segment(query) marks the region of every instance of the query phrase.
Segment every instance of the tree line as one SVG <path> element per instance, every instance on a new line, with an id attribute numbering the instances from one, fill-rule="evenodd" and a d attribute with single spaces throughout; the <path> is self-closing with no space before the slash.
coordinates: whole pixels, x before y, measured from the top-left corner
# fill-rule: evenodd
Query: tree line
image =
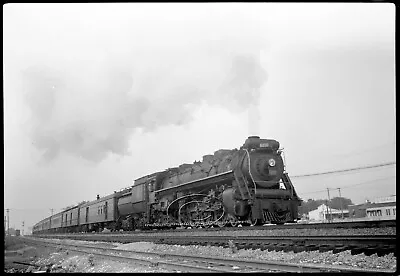
<path id="1" fill-rule="evenodd" d="M 299 207 L 299 213 L 300 215 L 307 214 L 311 211 L 312 211 L 318 208 L 318 206 L 322 205 L 323 204 L 327 205 L 331 208 L 340 210 L 341 209 L 348 209 L 348 205 L 353 205 L 353 203 L 350 198 L 339 197 L 335 197 L 330 200 L 331 201 L 324 199 L 319 199 L 313 200 L 315 199 L 309 199 L 306 201 L 304 200 Z"/>

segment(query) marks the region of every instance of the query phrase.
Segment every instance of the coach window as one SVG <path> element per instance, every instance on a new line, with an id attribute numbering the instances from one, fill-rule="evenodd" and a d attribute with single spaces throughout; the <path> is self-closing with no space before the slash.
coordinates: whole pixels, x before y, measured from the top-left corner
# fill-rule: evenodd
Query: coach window
<path id="1" fill-rule="evenodd" d="M 390 209 L 386 209 L 386 215 L 389 216 L 390 216 Z"/>
<path id="2" fill-rule="evenodd" d="M 70 224 L 72 224 L 72 211 L 70 214 Z"/>
<path id="3" fill-rule="evenodd" d="M 107 211 L 108 207 L 108 203 L 106 200 L 104 207 L 105 220 L 106 218 L 107 220 Z"/>
<path id="4" fill-rule="evenodd" d="M 382 216 L 382 214 L 381 210 L 377 210 L 378 216 Z"/>
<path id="5" fill-rule="evenodd" d="M 393 215 L 396 215 L 396 209 L 393 209 Z"/>
<path id="6" fill-rule="evenodd" d="M 67 224 L 68 218 L 66 213 L 65 215 L 65 220 L 67 226 Z"/>
<path id="7" fill-rule="evenodd" d="M 86 222 L 88 222 L 89 212 L 89 207 L 86 207 Z"/>
<path id="8" fill-rule="evenodd" d="M 372 211 L 370 211 L 370 216 L 376 216 L 376 211 L 374 210 Z"/>

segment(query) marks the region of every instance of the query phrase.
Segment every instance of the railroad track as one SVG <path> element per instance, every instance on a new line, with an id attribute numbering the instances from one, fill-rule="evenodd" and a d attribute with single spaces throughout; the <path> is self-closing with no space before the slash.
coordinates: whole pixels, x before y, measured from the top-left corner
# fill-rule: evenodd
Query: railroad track
<path id="1" fill-rule="evenodd" d="M 259 272 L 263 273 L 270 272 L 369 272 L 373 273 L 392 272 L 379 270 L 347 268 L 336 266 L 326 266 L 303 264 L 294 264 L 279 262 L 272 262 L 248 260 L 230 258 L 212 257 L 187 255 L 136 251 L 111 248 L 102 246 L 96 246 L 80 244 L 78 245 L 65 242 L 47 241 L 31 238 L 25 238 L 28 243 L 60 248 L 85 254 L 91 254 L 100 258 L 112 259 L 118 261 L 131 262 L 138 264 L 155 267 L 154 266 L 166 268 L 170 270 L 184 272 Z"/>
<path id="2" fill-rule="evenodd" d="M 307 236 L 297 237 L 289 236 L 267 237 L 251 237 L 229 236 L 221 236 L 177 237 L 172 236 L 159 238 L 155 240 L 148 240 L 156 243 L 177 244 L 184 244 L 188 245 L 192 244 L 222 246 L 226 246 L 230 241 L 234 243 L 237 248 L 251 249 L 255 249 L 259 248 L 264 250 L 289 251 L 297 252 L 318 250 L 319 252 L 333 251 L 333 253 L 337 253 L 351 249 L 353 255 L 363 253 L 366 255 L 371 255 L 375 253 L 379 256 L 391 253 L 396 254 L 396 236 L 389 235 L 375 236 L 368 236 L 364 235 L 362 236 Z"/>
<path id="3" fill-rule="evenodd" d="M 96 241 L 128 243 L 144 241 L 165 244 L 194 245 L 203 245 L 222 246 L 227 247 L 231 242 L 239 249 L 243 248 L 248 249 L 255 249 L 259 248 L 263 250 L 288 251 L 300 252 L 303 251 L 318 251 L 322 252 L 331 251 L 338 253 L 343 251 L 350 250 L 353 255 L 363 253 L 367 255 L 377 254 L 379 256 L 392 253 L 396 256 L 396 235 L 360 235 L 342 236 L 338 235 L 334 236 L 241 236 L 223 235 L 213 236 L 209 235 L 205 236 L 200 235 L 196 236 L 180 236 L 166 235 L 160 236 L 155 233 L 152 235 L 127 234 L 123 235 L 119 234 L 94 234 L 77 234 L 69 235 L 63 234 L 57 235 L 53 234 L 48 236 L 45 235 L 39 236 L 45 238 L 70 239 L 92 241 Z"/>

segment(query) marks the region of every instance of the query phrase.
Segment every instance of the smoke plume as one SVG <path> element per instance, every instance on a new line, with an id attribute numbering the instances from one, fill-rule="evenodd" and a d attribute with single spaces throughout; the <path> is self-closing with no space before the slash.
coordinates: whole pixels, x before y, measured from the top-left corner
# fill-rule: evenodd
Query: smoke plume
<path id="1" fill-rule="evenodd" d="M 160 33 L 151 33 L 147 37 L 157 37 L 158 41 L 136 40 L 135 30 L 130 30 L 126 24 L 119 37 L 112 30 L 95 33 L 92 29 L 90 38 L 80 35 L 80 45 L 71 44 L 71 40 L 66 33 L 64 40 L 54 40 L 47 46 L 36 53 L 37 59 L 22 67 L 21 76 L 27 104 L 32 114 L 32 124 L 31 137 L 33 145 L 43 152 L 44 159 L 48 161 L 53 160 L 63 151 L 97 163 L 112 153 L 123 156 L 129 154 L 129 139 L 138 131 L 151 132 L 162 126 L 187 124 L 191 122 L 195 108 L 203 103 L 220 106 L 234 112 L 257 112 L 250 117 L 249 132 L 257 131 L 259 121 L 258 108 L 261 88 L 267 79 L 267 74 L 260 61 L 259 52 L 262 47 L 256 36 L 251 37 L 248 30 L 241 30 L 239 24 L 230 32 L 238 36 L 226 38 L 222 34 L 230 33 L 221 29 L 221 41 L 214 41 L 201 36 L 202 31 L 194 32 L 194 38 L 183 39 L 184 35 L 175 35 L 175 43 L 163 39 Z M 110 42 L 100 38 L 110 36 Z M 62 47 L 64 43 L 69 43 L 69 48 Z"/>

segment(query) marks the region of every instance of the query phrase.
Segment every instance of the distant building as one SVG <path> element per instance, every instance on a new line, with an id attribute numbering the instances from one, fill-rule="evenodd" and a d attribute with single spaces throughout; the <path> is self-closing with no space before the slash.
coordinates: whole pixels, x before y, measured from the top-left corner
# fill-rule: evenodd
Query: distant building
<path id="1" fill-rule="evenodd" d="M 348 206 L 349 214 L 349 218 L 362 218 L 366 217 L 366 209 L 369 207 L 367 206 L 371 203 L 362 203 L 364 204 L 350 205 Z"/>
<path id="2" fill-rule="evenodd" d="M 396 195 L 390 195 L 392 196 L 381 197 L 375 198 L 370 200 L 371 203 L 395 203 L 396 201 Z"/>
<path id="3" fill-rule="evenodd" d="M 13 228 L 9 228 L 9 235 L 14 236 L 16 235 L 16 230 Z"/>
<path id="4" fill-rule="evenodd" d="M 308 212 L 308 216 L 310 220 L 320 221 L 335 220 L 343 218 L 347 218 L 349 215 L 349 211 L 347 210 L 339 210 L 331 208 L 329 208 L 324 204 L 322 204 L 315 210 Z"/>
<path id="5" fill-rule="evenodd" d="M 396 203 L 387 202 L 385 203 L 381 203 L 371 204 L 371 206 L 366 209 L 366 217 L 378 217 L 384 219 L 395 219 L 396 217 Z"/>
<path id="6" fill-rule="evenodd" d="M 366 217 L 368 218 L 372 218 L 372 217 L 376 218 L 389 219 L 395 219 L 396 217 L 396 195 L 391 196 L 372 199 L 370 204 L 366 210 Z"/>
<path id="7" fill-rule="evenodd" d="M 371 200 L 367 200 L 366 203 L 355 205 L 348 205 L 349 211 L 349 218 L 358 218 L 381 219 L 396 219 L 396 194 L 391 196 L 376 198 Z"/>

